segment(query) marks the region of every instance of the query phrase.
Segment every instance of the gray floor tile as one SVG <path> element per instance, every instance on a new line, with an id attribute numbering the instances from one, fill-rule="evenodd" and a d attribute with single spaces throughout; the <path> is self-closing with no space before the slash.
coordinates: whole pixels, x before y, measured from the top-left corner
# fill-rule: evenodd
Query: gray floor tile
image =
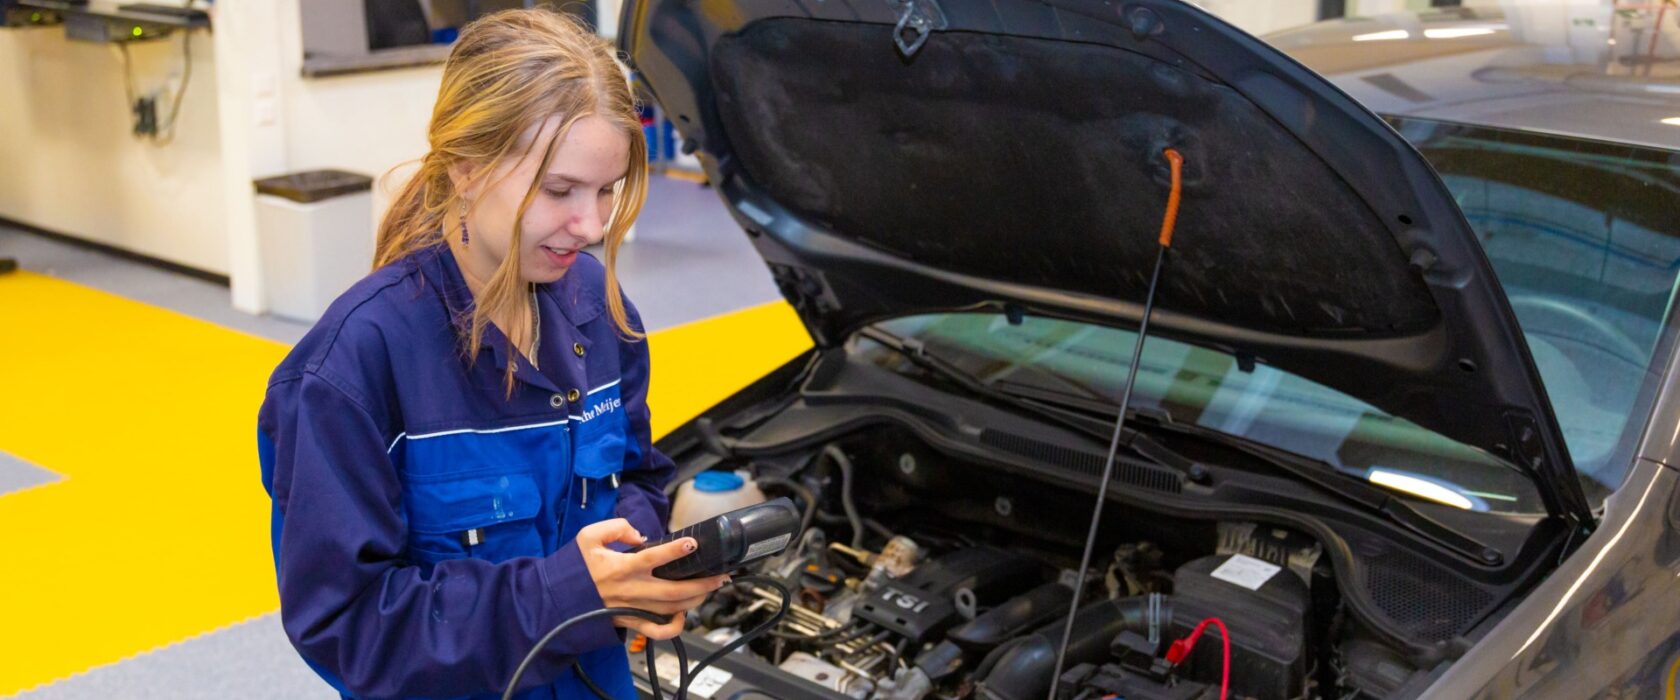
<path id="1" fill-rule="evenodd" d="M 15 257 L 22 268 L 168 309 L 217 324 L 288 344 L 295 343 L 308 329 L 307 325 L 266 316 L 255 316 L 237 311 L 231 307 L 228 289 L 224 286 L 133 262 L 97 251 L 45 238 L 0 225 L 0 257 Z"/>
<path id="2" fill-rule="evenodd" d="M 189 700 L 226 698 L 292 700 L 335 700 L 340 696 L 309 669 L 286 640 L 276 612 L 160 649 L 113 665 L 101 667 L 45 687 L 13 696 L 18 700 L 77 700 L 97 698 L 122 698 L 126 700 Z"/>

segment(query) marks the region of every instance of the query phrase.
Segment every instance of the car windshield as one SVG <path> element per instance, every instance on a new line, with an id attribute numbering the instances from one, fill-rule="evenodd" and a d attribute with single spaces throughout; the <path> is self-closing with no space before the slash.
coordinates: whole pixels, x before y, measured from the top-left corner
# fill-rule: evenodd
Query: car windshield
<path id="1" fill-rule="evenodd" d="M 1153 335 L 1146 343 L 1131 405 L 1133 409 L 1168 412 L 1176 422 L 1192 423 L 1323 461 L 1340 471 L 1437 502 L 1477 510 L 1529 512 L 1542 509 L 1536 489 L 1514 469 L 1482 451 L 1451 440 L 1328 387 L 1266 365 L 1246 363 L 1229 354 Z M 1050 392 L 1112 405 L 1120 394 L 1136 335 L 1131 331 L 1053 318 L 1026 316 L 1013 323 L 1002 313 L 951 313 L 903 317 L 878 324 L 885 331 L 921 342 L 926 352 L 941 358 L 996 389 L 1041 395 Z M 913 371 L 913 366 L 875 343 L 860 341 L 860 351 L 874 362 L 900 371 Z"/>
<path id="2" fill-rule="evenodd" d="M 1673 307 L 1680 261 L 1680 151 L 1406 117 L 1389 120 L 1436 168 L 1479 238 L 1510 301 L 1536 363 L 1587 497 L 1595 505 L 1623 483 L 1670 353 Z"/>
<path id="3" fill-rule="evenodd" d="M 1527 338 L 1589 499 L 1595 504 L 1622 482 L 1658 380 L 1668 343 L 1662 342 L 1680 266 L 1680 250 L 1672 204 L 1680 190 L 1680 155 L 1670 152 L 1413 119 L 1392 121 L 1437 168 L 1484 245 Z M 1339 471 L 1413 497 L 1472 510 L 1530 513 L 1544 510 L 1535 486 L 1508 463 L 1314 381 L 1222 352 L 1154 336 L 1145 346 L 1132 406 L 1319 460 Z M 881 330 L 920 342 L 925 349 L 995 389 L 1113 403 L 1119 395 L 1136 335 L 1130 331 L 1053 318 L 967 312 L 909 316 L 882 322 Z M 860 350 L 876 363 L 909 373 L 916 367 L 877 343 L 860 340 Z"/>

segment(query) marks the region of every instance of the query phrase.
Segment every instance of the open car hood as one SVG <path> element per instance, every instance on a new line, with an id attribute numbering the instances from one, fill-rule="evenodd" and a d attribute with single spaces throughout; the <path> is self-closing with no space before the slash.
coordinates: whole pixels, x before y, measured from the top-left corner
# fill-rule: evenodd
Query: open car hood
<path id="1" fill-rule="evenodd" d="M 1172 146 L 1185 156 L 1182 205 L 1151 332 L 1232 352 L 1335 388 L 1459 441 L 1488 450 L 1531 472 L 1553 513 L 1588 523 L 1592 517 L 1516 320 L 1470 227 L 1429 164 L 1387 125 L 1321 78 L 1260 41 L 1183 2 L 1172 0 L 629 0 L 621 21 L 621 43 L 641 77 L 682 133 L 820 347 L 837 344 L 866 323 L 914 312 L 1005 308 L 1135 328 L 1153 263 L 1171 175 L 1162 150 Z"/>

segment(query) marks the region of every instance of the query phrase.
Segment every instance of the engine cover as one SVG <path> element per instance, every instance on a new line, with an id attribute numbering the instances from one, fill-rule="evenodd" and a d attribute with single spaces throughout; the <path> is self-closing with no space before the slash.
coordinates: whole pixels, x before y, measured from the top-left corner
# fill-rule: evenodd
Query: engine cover
<path id="1" fill-rule="evenodd" d="M 909 639 L 918 645 L 963 619 L 953 599 L 959 589 L 969 589 L 981 604 L 995 604 L 1039 583 L 1042 579 L 1039 565 L 1029 557 L 993 547 L 982 546 L 956 551 L 919 566 L 902 579 L 890 580 L 868 595 L 856 608 L 854 616 Z"/>

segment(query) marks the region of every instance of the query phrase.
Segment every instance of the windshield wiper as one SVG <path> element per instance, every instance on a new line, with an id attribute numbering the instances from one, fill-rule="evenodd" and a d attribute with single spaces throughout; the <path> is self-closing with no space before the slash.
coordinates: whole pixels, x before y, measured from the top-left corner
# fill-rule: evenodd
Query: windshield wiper
<path id="1" fill-rule="evenodd" d="M 1331 464 L 1289 451 L 1279 449 L 1216 430 L 1160 419 L 1155 415 L 1145 413 L 1134 418 L 1144 418 L 1137 424 L 1154 426 L 1162 430 L 1213 443 L 1236 450 L 1339 496 L 1343 499 L 1461 555 L 1491 566 L 1503 563 L 1503 554 L 1497 549 L 1419 511 L 1406 500 L 1384 489 L 1340 472 Z"/>
<path id="2" fill-rule="evenodd" d="M 988 400 L 1036 415 L 1101 441 L 1107 441 L 1109 428 L 1085 415 L 1006 392 L 987 384 L 947 360 L 927 352 L 920 341 L 895 335 L 871 325 L 861 330 L 858 334 L 876 342 L 900 355 L 921 369 L 957 384 L 970 393 Z"/>
<path id="3" fill-rule="evenodd" d="M 1327 462 L 1252 441 L 1239 436 L 1196 425 L 1176 422 L 1167 411 L 1147 408 L 1135 408 L 1128 411 L 1126 436 L 1122 440 L 1133 452 L 1153 461 L 1187 473 L 1194 461 L 1138 432 L 1146 429 L 1175 434 L 1233 449 L 1339 497 L 1343 500 L 1468 558 L 1490 565 L 1503 563 L 1503 554 L 1498 550 L 1421 512 L 1404 499 L 1384 489 L 1343 473 Z M 1106 423 L 1115 407 L 1096 401 L 1068 396 L 1051 396 L 1049 392 L 1033 392 L 1033 403 L 1053 402 L 1065 405 L 1067 410 L 1086 410 Z M 1015 391 L 993 389 L 1007 395 Z"/>

